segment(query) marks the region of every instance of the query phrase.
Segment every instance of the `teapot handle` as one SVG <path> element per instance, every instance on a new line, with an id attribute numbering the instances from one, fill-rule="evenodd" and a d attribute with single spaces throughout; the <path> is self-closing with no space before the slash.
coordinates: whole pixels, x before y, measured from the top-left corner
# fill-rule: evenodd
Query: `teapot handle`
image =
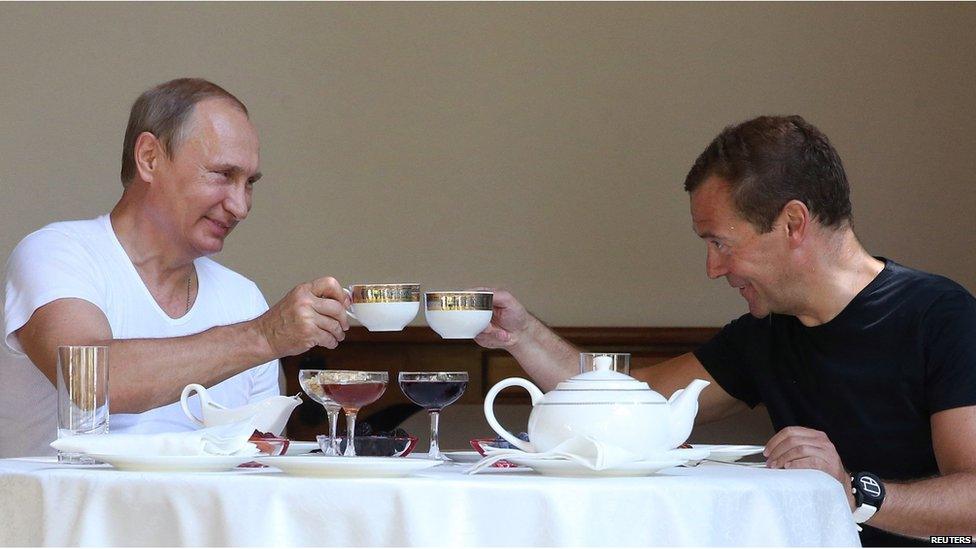
<path id="1" fill-rule="evenodd" d="M 181 407 L 185 415 L 192 421 L 199 426 L 204 426 L 204 422 L 193 414 L 188 407 L 188 399 L 193 392 L 197 392 L 201 399 L 201 407 L 203 404 L 203 395 L 206 394 L 206 389 L 202 386 L 198 384 L 188 384 L 183 390 L 181 394 L 180 401 Z"/>
<path id="2" fill-rule="evenodd" d="M 499 382 L 490 389 L 486 395 L 484 405 L 484 412 L 488 423 L 497 434 L 517 448 L 527 452 L 536 452 L 535 446 L 532 443 L 521 440 L 502 427 L 495 417 L 493 411 L 493 407 L 494 399 L 501 390 L 511 386 L 518 386 L 524 388 L 529 392 L 533 406 L 537 404 L 543 397 L 543 393 L 536 386 L 526 379 L 513 377 L 505 379 Z"/>

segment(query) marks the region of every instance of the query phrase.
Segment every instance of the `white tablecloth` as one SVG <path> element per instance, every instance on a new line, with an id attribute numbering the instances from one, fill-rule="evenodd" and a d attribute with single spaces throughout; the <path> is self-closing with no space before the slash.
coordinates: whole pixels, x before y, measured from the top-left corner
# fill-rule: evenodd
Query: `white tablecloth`
<path id="1" fill-rule="evenodd" d="M 851 546 L 860 544 L 841 484 L 818 471 L 769 470 L 731 465 L 703 465 L 693 468 L 672 468 L 649 478 L 554 478 L 530 472 L 502 472 L 465 476 L 460 465 L 444 465 L 404 479 L 331 479 L 291 477 L 272 469 L 209 473 L 142 473 L 118 471 L 108 467 L 66 468 L 53 462 L 0 459 L 0 545 L 254 546 L 261 545 L 368 546 L 537 546 L 772 545 Z"/>

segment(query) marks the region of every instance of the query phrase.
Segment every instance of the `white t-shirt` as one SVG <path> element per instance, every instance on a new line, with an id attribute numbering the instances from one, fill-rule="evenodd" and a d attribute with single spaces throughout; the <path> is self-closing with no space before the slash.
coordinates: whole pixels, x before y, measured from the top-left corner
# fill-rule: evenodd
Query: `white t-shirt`
<path id="1" fill-rule="evenodd" d="M 14 332 L 25 324 L 39 307 L 61 298 L 81 298 L 99 307 L 108 319 L 114 339 L 178 337 L 198 333 L 218 325 L 226 325 L 253 319 L 268 309 L 267 302 L 253 282 L 206 257 L 194 261 L 199 283 L 197 298 L 190 310 L 182 318 L 172 319 L 158 306 L 116 237 L 108 214 L 95 219 L 53 223 L 25 237 L 11 254 L 7 266 L 4 311 L 4 345 L 0 346 L 0 457 L 8 457 L 53 454 L 49 444 L 57 437 L 57 388 L 38 370 L 24 353 Z M 215 402 L 231 408 L 279 394 L 278 378 L 279 362 L 275 360 L 236 375 L 208 389 L 208 393 Z M 110 414 L 110 431 L 137 433 L 183 431 L 198 428 L 184 414 L 177 402 L 138 414 Z M 191 408 L 200 417 L 199 400 L 195 394 L 191 399 Z"/>

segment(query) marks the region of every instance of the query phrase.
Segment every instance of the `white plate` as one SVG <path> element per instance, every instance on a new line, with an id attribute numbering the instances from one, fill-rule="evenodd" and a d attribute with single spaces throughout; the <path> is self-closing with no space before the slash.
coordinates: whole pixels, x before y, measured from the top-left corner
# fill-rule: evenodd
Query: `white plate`
<path id="1" fill-rule="evenodd" d="M 163 456 L 155 455 L 149 456 L 86 454 L 93 458 L 111 465 L 117 469 L 125 471 L 170 471 L 193 472 L 210 472 L 231 470 L 239 465 L 253 460 L 255 456 L 217 456 L 213 455 L 193 456 Z"/>
<path id="2" fill-rule="evenodd" d="M 476 463 L 483 457 L 478 452 L 472 451 L 450 451 L 448 452 L 443 452 L 443 455 L 452 461 L 460 463 Z"/>
<path id="3" fill-rule="evenodd" d="M 594 470 L 576 462 L 562 459 L 544 459 L 520 457 L 505 458 L 520 465 L 529 467 L 541 474 L 553 476 L 587 477 L 598 476 L 645 476 L 653 474 L 661 470 L 684 464 L 689 460 L 678 458 L 648 460 L 623 464 L 612 468 L 600 470 Z"/>
<path id="4" fill-rule="evenodd" d="M 695 449 L 707 450 L 709 453 L 707 459 L 715 461 L 728 462 L 735 462 L 747 456 L 762 453 L 764 449 L 764 446 L 750 445 L 718 445 L 696 444 L 691 447 Z"/>
<path id="5" fill-rule="evenodd" d="M 253 460 L 265 465 L 277 468 L 287 474 L 306 476 L 335 477 L 401 477 L 417 471 L 440 465 L 442 461 L 436 460 L 402 457 L 372 457 L 360 456 L 354 457 L 328 456 L 314 454 L 302 456 L 286 456 L 258 457 Z"/>
<path id="6" fill-rule="evenodd" d="M 319 450 L 320 448 L 317 442 L 299 441 L 290 441 L 287 449 L 284 455 L 289 456 L 305 454 L 309 453 L 315 450 Z"/>

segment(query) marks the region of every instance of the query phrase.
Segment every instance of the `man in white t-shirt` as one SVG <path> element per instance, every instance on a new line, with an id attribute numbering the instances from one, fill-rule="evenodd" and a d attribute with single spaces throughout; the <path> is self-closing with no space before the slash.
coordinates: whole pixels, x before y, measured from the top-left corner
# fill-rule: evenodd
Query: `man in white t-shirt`
<path id="1" fill-rule="evenodd" d="M 222 250 L 224 239 L 249 212 L 254 183 L 260 178 L 258 137 L 244 104 L 224 89 L 202 79 L 176 79 L 146 91 L 134 102 L 123 145 L 122 196 L 110 214 L 91 220 L 53 223 L 25 237 L 15 249 L 7 262 L 4 311 L 4 344 L 0 350 L 0 457 L 50 454 L 49 443 L 56 438 L 56 348 L 68 344 L 96 344 L 110 347 L 111 432 L 159 432 L 195 429 L 177 403 L 182 388 L 189 383 L 203 383 L 217 402 L 233 407 L 278 394 L 278 358 L 300 353 L 316 345 L 334 349 L 345 337 L 347 299 L 337 281 L 327 276 L 296 287 L 270 309 L 254 283 L 206 257 Z"/>

